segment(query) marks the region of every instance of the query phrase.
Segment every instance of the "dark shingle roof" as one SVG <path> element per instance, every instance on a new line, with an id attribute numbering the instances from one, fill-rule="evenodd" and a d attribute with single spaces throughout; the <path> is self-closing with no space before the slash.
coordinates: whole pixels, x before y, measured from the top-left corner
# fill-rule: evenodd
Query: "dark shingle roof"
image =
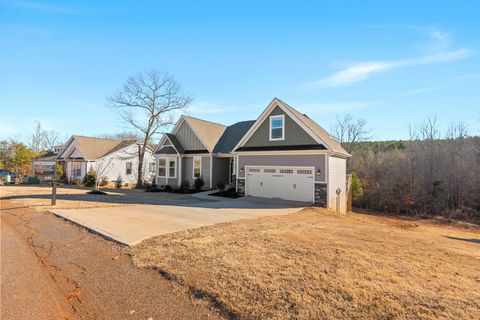
<path id="1" fill-rule="evenodd" d="M 57 158 L 57 154 L 52 151 L 49 152 L 44 154 L 43 154 L 39 156 L 33 158 L 34 161 L 52 161 L 56 159 Z"/>
<path id="2" fill-rule="evenodd" d="M 213 149 L 213 153 L 229 153 L 233 151 L 233 149 L 255 122 L 255 119 L 250 121 L 245 121 L 239 122 L 227 127 Z"/>
<path id="3" fill-rule="evenodd" d="M 178 153 L 183 154 L 185 151 L 183 147 L 175 135 L 168 133 L 166 133 L 166 135 L 173 145 L 178 152 Z"/>

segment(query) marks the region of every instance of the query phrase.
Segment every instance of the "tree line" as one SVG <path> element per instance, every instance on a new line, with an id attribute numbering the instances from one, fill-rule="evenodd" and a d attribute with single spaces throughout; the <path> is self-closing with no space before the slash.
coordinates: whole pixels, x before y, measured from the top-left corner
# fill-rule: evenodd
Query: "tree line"
<path id="1" fill-rule="evenodd" d="M 428 216 L 441 216 L 451 219 L 470 220 L 480 222 L 480 136 L 469 136 L 468 131 L 463 123 L 452 123 L 446 131 L 442 132 L 435 118 L 428 119 L 420 123 L 409 126 L 410 139 L 406 141 L 383 141 L 379 142 L 365 141 L 370 139 L 370 130 L 366 129 L 366 122 L 354 120 L 350 115 L 338 120 L 333 132 L 352 155 L 348 162 L 347 171 L 353 174 L 353 205 L 357 207 L 394 213 Z M 355 141 L 347 139 L 354 136 Z"/>

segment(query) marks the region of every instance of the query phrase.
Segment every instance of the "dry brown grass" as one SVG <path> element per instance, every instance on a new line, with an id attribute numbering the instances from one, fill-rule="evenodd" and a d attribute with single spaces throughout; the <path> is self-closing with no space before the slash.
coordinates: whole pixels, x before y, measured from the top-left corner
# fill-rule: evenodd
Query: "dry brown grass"
<path id="1" fill-rule="evenodd" d="M 228 312 L 241 319 L 455 319 L 478 319 L 480 312 L 480 236 L 479 231 L 440 226 L 427 222 L 353 214 L 340 216 L 322 209 L 306 209 L 298 213 L 234 222 L 156 237 L 143 242 L 131 250 L 135 264 L 142 267 L 155 268 L 174 277 L 193 291 L 202 293 Z"/>
<path id="2" fill-rule="evenodd" d="M 147 193 L 142 190 L 128 189 L 101 189 L 107 191 L 109 195 L 99 195 L 87 194 L 91 189 L 76 187 L 59 187 L 57 190 L 57 202 L 56 206 L 51 206 L 51 187 L 45 186 L 15 185 L 13 186 L 0 186 L 0 198 L 5 198 L 22 205 L 28 206 L 40 211 L 52 209 L 72 209 L 102 207 L 133 205 L 144 204 L 169 204 L 179 202 L 198 202 L 203 200 L 194 199 L 188 195 L 160 193 Z"/>

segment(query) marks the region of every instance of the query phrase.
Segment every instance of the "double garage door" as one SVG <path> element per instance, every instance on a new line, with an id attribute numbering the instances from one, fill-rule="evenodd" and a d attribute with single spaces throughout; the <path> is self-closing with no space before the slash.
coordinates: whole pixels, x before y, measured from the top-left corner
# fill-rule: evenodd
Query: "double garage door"
<path id="1" fill-rule="evenodd" d="M 274 167 L 246 166 L 246 195 L 271 198 L 279 198 L 287 200 L 309 202 L 313 202 L 314 184 L 314 169 L 311 167 Z"/>

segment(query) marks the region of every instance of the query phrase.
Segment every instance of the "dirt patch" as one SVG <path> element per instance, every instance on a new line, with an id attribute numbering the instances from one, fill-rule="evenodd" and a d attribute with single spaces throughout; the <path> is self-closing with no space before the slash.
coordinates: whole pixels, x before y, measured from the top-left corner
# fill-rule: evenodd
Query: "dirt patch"
<path id="1" fill-rule="evenodd" d="M 154 319 L 222 319 L 220 315 L 209 308 L 202 300 L 194 299 L 180 287 L 158 275 L 155 271 L 136 268 L 124 248 L 94 235 L 85 230 L 45 212 L 34 211 L 28 208 L 20 208 L 12 202 L 1 200 L 1 212 L 2 229 L 9 228 L 15 236 L 20 237 L 25 246 L 32 250 L 42 267 L 46 269 L 51 278 L 51 286 L 57 288 L 67 303 L 71 306 L 72 312 L 65 316 L 65 319 L 146 319 L 150 317 Z M 35 296 L 35 290 L 24 289 L 20 292 L 2 291 L 2 318 L 15 319 L 11 315 L 16 315 L 18 319 L 44 319 L 30 312 L 29 304 L 20 303 L 19 297 L 25 296 L 33 305 L 39 300 L 44 300 L 45 308 L 54 308 L 53 301 L 42 296 Z M 22 273 L 15 277 L 4 278 L 5 263 L 10 266 L 21 261 L 1 259 L 2 287 L 9 282 L 32 280 L 33 286 L 42 284 L 35 280 L 35 274 Z M 4 305 L 4 295 L 8 295 L 10 304 Z M 30 269 L 28 265 L 21 265 L 18 269 Z M 2 232 L 2 243 L 8 235 Z M 2 246 L 2 257 L 8 249 Z M 59 319 L 54 316 L 48 319 Z M 21 314 L 20 309 L 26 312 Z"/>
<path id="2" fill-rule="evenodd" d="M 439 226 L 421 221 L 406 221 L 356 214 L 345 216 L 335 214 L 323 209 L 308 208 L 298 213 L 233 222 L 156 237 L 143 242 L 131 250 L 136 266 L 156 269 L 188 287 L 192 293 L 203 295 L 224 312 L 242 319 L 320 319 L 476 319 L 480 310 L 480 244 L 471 239 L 480 239 L 477 233 L 456 228 Z"/>

